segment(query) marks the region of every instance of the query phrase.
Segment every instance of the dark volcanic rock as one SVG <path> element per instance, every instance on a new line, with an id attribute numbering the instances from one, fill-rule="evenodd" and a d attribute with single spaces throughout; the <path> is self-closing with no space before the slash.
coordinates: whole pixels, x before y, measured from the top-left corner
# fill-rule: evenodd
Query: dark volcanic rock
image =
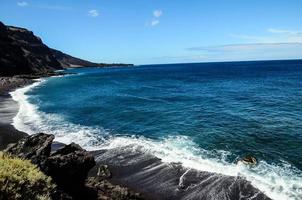
<path id="1" fill-rule="evenodd" d="M 112 184 L 110 181 L 112 174 L 107 165 L 99 165 L 97 168 L 94 158 L 90 153 L 83 149 L 78 144 L 73 143 L 66 145 L 59 144 L 62 147 L 51 153 L 51 148 L 54 136 L 41 133 L 24 138 L 17 143 L 11 145 L 4 151 L 24 159 L 30 159 L 35 164 L 37 164 L 44 173 L 52 178 L 52 180 L 56 183 L 57 187 L 56 191 L 52 195 L 52 199 L 58 200 L 77 199 L 82 199 L 93 200 L 97 199 L 128 200 L 132 199 L 133 200 L 142 199 L 141 195 L 132 191 L 128 188 Z M 90 177 L 87 180 L 87 173 L 95 166 L 97 169 L 97 175 L 94 177 Z"/>
<path id="2" fill-rule="evenodd" d="M 59 187 L 71 193 L 77 193 L 77 188 L 83 187 L 88 172 L 95 164 L 94 157 L 87 152 L 87 151 L 82 149 L 79 145 L 72 143 L 64 147 L 51 154 L 51 156 L 46 160 L 45 164 L 42 169 L 48 175 L 52 177 Z"/>
<path id="3" fill-rule="evenodd" d="M 108 167 L 108 165 L 100 165 L 98 169 L 97 176 L 101 178 L 111 178 L 112 176 L 111 172 Z"/>
<path id="4" fill-rule="evenodd" d="M 237 162 L 242 162 L 244 164 L 253 166 L 258 164 L 256 163 L 258 163 L 256 158 L 254 156 L 248 155 L 244 157 Z"/>
<path id="5" fill-rule="evenodd" d="M 20 87 L 33 83 L 34 81 L 32 80 L 19 77 L 0 77 L 0 95 L 6 94 L 10 91 L 19 87 Z"/>
<path id="6" fill-rule="evenodd" d="M 91 177 L 87 179 L 86 185 L 87 187 L 92 189 L 93 190 L 97 193 L 97 199 L 108 200 L 139 200 L 143 199 L 139 193 L 136 193 L 132 191 L 125 187 L 122 187 L 118 185 L 114 185 L 107 180 L 97 177 Z"/>
<path id="7" fill-rule="evenodd" d="M 21 139 L 18 143 L 14 144 L 8 146 L 5 152 L 15 155 L 21 158 L 28 159 L 30 159 L 33 163 L 39 165 L 37 166 L 43 167 L 45 162 L 48 158 L 50 154 L 52 141 L 53 141 L 54 137 L 53 135 L 49 135 L 41 133 L 37 133 L 39 134 L 32 135 L 23 139 Z"/>
<path id="8" fill-rule="evenodd" d="M 58 187 L 59 191 L 63 191 L 68 193 L 72 196 L 78 196 L 87 192 L 86 188 L 84 186 L 85 180 L 87 176 L 88 171 L 95 165 L 94 157 L 87 152 L 78 145 L 73 143 L 69 145 L 67 145 L 51 154 L 51 147 L 54 136 L 41 133 L 23 138 L 18 143 L 10 145 L 5 151 L 6 152 L 19 157 L 22 158 L 31 160 L 34 164 L 38 165 L 43 172 L 48 175 L 51 176 L 54 181 Z M 58 192 L 57 196 L 69 196 L 62 193 Z"/>
<path id="9" fill-rule="evenodd" d="M 0 22 L 0 74 L 3 76 L 10 76 L 19 74 L 23 74 L 46 73 L 58 69 L 62 69 L 62 67 L 53 54 L 51 49 L 46 46 L 41 40 L 41 39 L 35 36 L 32 32 L 25 29 L 10 26 L 6 26 Z"/>

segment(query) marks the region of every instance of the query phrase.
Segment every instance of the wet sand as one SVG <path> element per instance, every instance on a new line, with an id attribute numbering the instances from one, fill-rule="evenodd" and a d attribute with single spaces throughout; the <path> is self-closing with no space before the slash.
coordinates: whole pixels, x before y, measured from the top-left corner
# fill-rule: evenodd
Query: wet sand
<path id="1" fill-rule="evenodd" d="M 5 149 L 8 144 L 17 142 L 19 140 L 27 135 L 26 133 L 16 130 L 12 124 L 13 120 L 17 113 L 19 108 L 17 102 L 13 101 L 13 100 L 9 94 L 9 92 L 19 87 L 21 87 L 29 84 L 33 82 L 33 80 L 20 78 L 2 77 L 0 77 L 0 150 Z"/>
<path id="2" fill-rule="evenodd" d="M 141 150 L 134 146 L 126 146 L 126 147 L 97 151 L 94 152 L 96 162 L 100 165 L 107 164 L 112 174 L 112 178 L 109 180 L 114 184 L 118 184 L 129 188 L 142 194 L 147 199 L 152 199 L 165 200 L 169 199 L 174 200 L 178 199 L 185 200 L 240 200 L 269 200 L 270 198 L 256 188 L 248 181 L 245 178 L 236 176 L 231 176 L 185 168 L 179 163 L 164 163 L 158 158 Z M 97 167 L 90 171 L 90 176 L 95 176 L 97 171 Z"/>

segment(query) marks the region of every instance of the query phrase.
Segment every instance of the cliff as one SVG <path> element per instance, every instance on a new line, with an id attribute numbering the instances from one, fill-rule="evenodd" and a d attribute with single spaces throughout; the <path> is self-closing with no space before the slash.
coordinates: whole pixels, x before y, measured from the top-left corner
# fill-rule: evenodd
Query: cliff
<path id="1" fill-rule="evenodd" d="M 58 50 L 52 49 L 45 45 L 39 37 L 35 36 L 33 32 L 26 29 L 12 26 L 7 26 L 0 22 L 0 76 L 10 76 L 24 74 L 41 74 L 39 75 L 47 74 L 56 70 L 62 69 L 70 67 L 89 66 L 101 67 L 122 65 L 128 66 L 128 64 L 115 64 L 95 63 L 81 59 L 73 57 Z"/>

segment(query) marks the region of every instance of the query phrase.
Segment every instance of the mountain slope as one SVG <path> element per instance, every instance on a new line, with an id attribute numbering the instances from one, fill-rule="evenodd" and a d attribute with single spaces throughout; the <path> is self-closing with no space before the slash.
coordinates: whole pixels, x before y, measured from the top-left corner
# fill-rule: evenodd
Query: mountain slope
<path id="1" fill-rule="evenodd" d="M 44 44 L 40 38 L 36 36 L 30 31 L 26 29 L 12 26 L 7 26 L 0 22 L 0 76 L 10 76 L 24 74 L 46 74 L 55 70 L 63 69 L 68 67 L 89 66 L 97 66 L 102 67 L 109 66 L 126 65 L 124 64 L 111 64 L 95 63 L 91 62 L 81 59 L 73 57 L 62 52 L 51 48 Z"/>

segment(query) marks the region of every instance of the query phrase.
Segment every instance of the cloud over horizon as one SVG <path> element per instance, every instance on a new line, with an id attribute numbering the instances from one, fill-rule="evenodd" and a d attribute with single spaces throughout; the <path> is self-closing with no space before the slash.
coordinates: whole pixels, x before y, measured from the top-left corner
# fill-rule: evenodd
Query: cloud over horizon
<path id="1" fill-rule="evenodd" d="M 259 43 L 297 43 L 302 42 L 302 31 L 291 30 L 283 29 L 270 28 L 266 30 L 267 34 L 264 36 L 257 35 L 239 34 L 230 34 L 231 37 L 236 38 L 242 40 L 246 41 L 244 42 Z"/>
<path id="2" fill-rule="evenodd" d="M 223 61 L 250 60 L 263 60 L 286 59 L 296 59 L 302 57 L 302 43 L 248 43 L 244 44 L 233 44 L 213 46 L 209 46 L 191 47 L 185 50 L 195 52 L 200 52 L 200 55 L 204 56 L 206 61 L 219 60 Z"/>

